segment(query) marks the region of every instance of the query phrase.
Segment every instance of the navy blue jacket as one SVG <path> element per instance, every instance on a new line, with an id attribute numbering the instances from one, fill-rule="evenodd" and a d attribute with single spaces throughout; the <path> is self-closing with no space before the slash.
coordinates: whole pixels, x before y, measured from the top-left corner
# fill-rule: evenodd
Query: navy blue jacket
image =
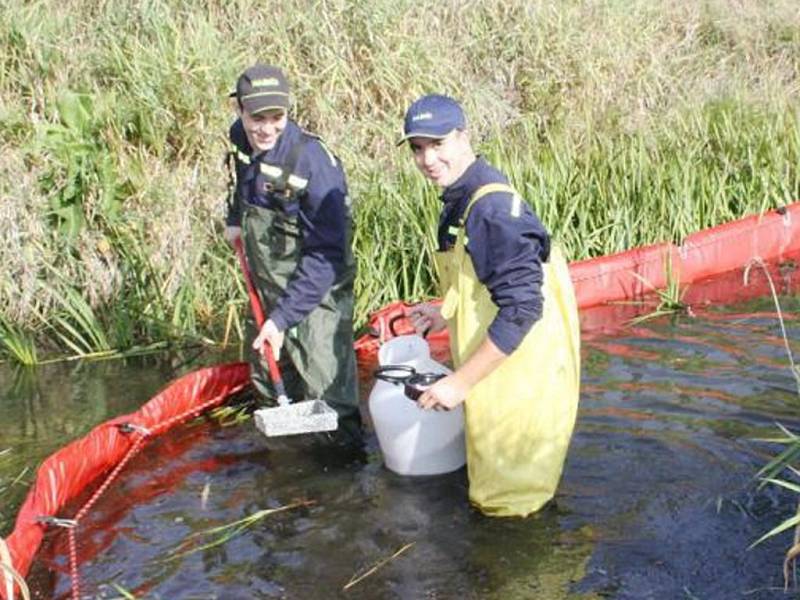
<path id="1" fill-rule="evenodd" d="M 473 205 L 466 222 L 467 249 L 478 279 L 487 287 L 493 302 L 499 310 L 488 330 L 489 339 L 507 355 L 515 350 L 536 321 L 541 317 L 543 301 L 541 290 L 543 279 L 542 262 L 548 260 L 550 249 L 549 235 L 538 218 L 526 203 L 506 192 L 493 192 L 483 197 Z M 480 157 L 454 183 L 445 189 L 442 196 L 443 206 L 438 229 L 439 251 L 449 250 L 455 242 L 455 232 L 472 195 L 478 188 L 491 183 L 509 184 L 507 178 Z"/>
<path id="2" fill-rule="evenodd" d="M 345 176 L 340 163 L 319 140 L 302 131 L 298 125 L 290 120 L 273 148 L 261 154 L 254 153 L 246 138 L 241 120 L 237 120 L 230 128 L 230 139 L 237 151 L 242 153 L 235 162 L 237 183 L 228 212 L 226 223 L 231 226 L 241 226 L 243 203 L 264 205 L 263 199 L 254 191 L 259 161 L 274 165 L 283 165 L 289 157 L 290 149 L 306 135 L 306 142 L 298 158 L 294 174 L 308 180 L 306 195 L 300 204 L 299 218 L 302 233 L 301 256 L 296 270 L 288 285 L 274 307 L 266 307 L 270 317 L 281 332 L 295 325 L 317 307 L 328 290 L 344 273 L 347 253 L 349 218 L 349 205 Z"/>

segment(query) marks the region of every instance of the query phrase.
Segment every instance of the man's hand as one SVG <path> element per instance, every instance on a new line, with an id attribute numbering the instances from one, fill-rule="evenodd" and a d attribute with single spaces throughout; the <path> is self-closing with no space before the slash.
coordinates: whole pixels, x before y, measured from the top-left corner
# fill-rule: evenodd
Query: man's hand
<path id="1" fill-rule="evenodd" d="M 267 320 L 262 327 L 259 333 L 252 344 L 253 349 L 260 352 L 265 342 L 269 343 L 276 361 L 279 360 L 281 350 L 284 340 L 284 332 L 278 330 L 276 326 L 272 320 Z"/>
<path id="2" fill-rule="evenodd" d="M 226 226 L 223 234 L 224 238 L 229 244 L 233 245 L 235 241 L 241 237 L 241 227 L 235 226 Z"/>
<path id="3" fill-rule="evenodd" d="M 447 324 L 441 313 L 440 308 L 430 303 L 422 303 L 406 309 L 406 315 L 409 319 L 417 334 L 422 335 L 443 330 Z"/>
<path id="4" fill-rule="evenodd" d="M 441 379 L 435 383 L 421 395 L 417 401 L 420 408 L 427 410 L 432 408 L 436 410 L 444 409 L 449 410 L 464 402 L 470 390 L 469 384 L 461 379 L 456 373 Z"/>

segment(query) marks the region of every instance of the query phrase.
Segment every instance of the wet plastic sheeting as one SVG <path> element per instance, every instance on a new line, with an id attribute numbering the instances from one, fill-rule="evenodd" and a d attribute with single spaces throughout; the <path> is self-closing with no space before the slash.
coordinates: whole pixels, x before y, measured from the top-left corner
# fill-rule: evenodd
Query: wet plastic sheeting
<path id="1" fill-rule="evenodd" d="M 774 317 L 766 300 L 691 320 L 651 322 L 610 335 L 591 334 L 584 339 L 583 390 L 577 428 L 555 505 L 527 520 L 486 519 L 467 507 L 465 472 L 430 478 L 401 478 L 384 469 L 373 437 L 365 461 L 332 452 L 311 437 L 267 440 L 250 424 L 222 430 L 207 423 L 174 431 L 149 445 L 87 520 L 78 539 L 84 593 L 114 598 L 113 582 L 146 598 L 396 598 L 511 599 L 782 598 L 782 557 L 791 540 L 790 532 L 748 551 L 750 543 L 793 513 L 797 500 L 791 493 L 771 487 L 756 491 L 754 474 L 778 449 L 752 439 L 774 434 L 776 420 L 798 431 L 797 393 Z M 299 499 L 314 499 L 316 505 L 269 516 L 225 545 L 164 562 L 191 533 Z M 69 588 L 62 536 L 51 536 L 30 578 L 38 597 L 66 598 Z M 345 592 L 347 582 L 412 541 L 415 545 Z M 800 339 L 800 324 L 789 321 L 791 339 Z M 784 300 L 788 315 L 796 314 L 797 301 Z"/>

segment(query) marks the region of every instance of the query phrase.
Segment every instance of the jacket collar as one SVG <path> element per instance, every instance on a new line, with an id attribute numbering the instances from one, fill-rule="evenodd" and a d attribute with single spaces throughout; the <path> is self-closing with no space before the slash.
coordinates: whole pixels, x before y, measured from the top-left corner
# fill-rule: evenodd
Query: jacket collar
<path id="1" fill-rule="evenodd" d="M 488 164 L 480 155 L 467 168 L 456 181 L 444 189 L 440 199 L 446 204 L 455 203 L 469 198 L 475 190 L 481 185 L 482 181 L 481 177 Z"/>

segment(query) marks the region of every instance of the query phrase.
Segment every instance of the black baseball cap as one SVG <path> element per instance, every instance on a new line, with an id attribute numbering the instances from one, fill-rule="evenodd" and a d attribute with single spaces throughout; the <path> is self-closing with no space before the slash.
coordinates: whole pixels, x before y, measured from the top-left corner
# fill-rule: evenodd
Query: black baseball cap
<path id="1" fill-rule="evenodd" d="M 288 111 L 289 105 L 289 85 L 285 75 L 281 69 L 273 65 L 255 64 L 244 71 L 238 78 L 235 89 L 229 96 L 236 97 L 242 110 L 252 114 L 268 110 L 281 110 Z"/>

